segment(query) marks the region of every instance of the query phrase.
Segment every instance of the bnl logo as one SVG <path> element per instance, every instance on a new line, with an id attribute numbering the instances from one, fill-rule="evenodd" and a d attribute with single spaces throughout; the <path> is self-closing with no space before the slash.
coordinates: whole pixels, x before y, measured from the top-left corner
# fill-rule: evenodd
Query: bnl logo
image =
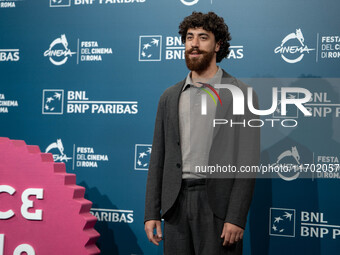
<path id="1" fill-rule="evenodd" d="M 134 166 L 135 170 L 148 170 L 149 166 L 150 157 L 152 149 L 152 145 L 150 144 L 136 144 L 135 147 L 135 159 Z"/>
<path id="2" fill-rule="evenodd" d="M 71 0 L 50 0 L 50 7 L 70 7 L 71 5 Z"/>
<path id="3" fill-rule="evenodd" d="M 295 237 L 295 209 L 277 208 L 270 208 L 270 215 L 269 220 L 270 218 L 269 227 L 269 235 L 275 236 L 294 237 Z"/>
<path id="4" fill-rule="evenodd" d="M 162 36 L 160 35 L 147 35 L 143 36 L 139 36 L 139 61 L 161 61 L 161 54 Z"/>
<path id="5" fill-rule="evenodd" d="M 58 89 L 45 89 L 43 90 L 42 109 L 42 114 L 63 114 L 64 93 L 64 90 Z"/>

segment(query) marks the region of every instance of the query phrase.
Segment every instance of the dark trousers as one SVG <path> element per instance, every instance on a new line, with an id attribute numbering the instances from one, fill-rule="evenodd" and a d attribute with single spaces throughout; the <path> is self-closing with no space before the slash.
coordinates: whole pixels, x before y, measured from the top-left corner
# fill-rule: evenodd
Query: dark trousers
<path id="1" fill-rule="evenodd" d="M 201 180 L 184 180 L 182 184 L 182 188 L 178 198 L 175 204 L 167 214 L 164 220 L 164 255 L 242 255 L 242 240 L 231 246 L 222 246 L 223 240 L 221 237 L 224 221 L 216 217 L 213 213 L 209 205 L 205 185 L 205 180 L 199 179 Z"/>

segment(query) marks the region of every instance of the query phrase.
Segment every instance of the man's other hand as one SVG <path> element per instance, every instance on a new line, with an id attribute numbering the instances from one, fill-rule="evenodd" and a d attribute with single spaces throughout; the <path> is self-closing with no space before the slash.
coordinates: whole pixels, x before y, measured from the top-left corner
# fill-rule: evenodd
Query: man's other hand
<path id="1" fill-rule="evenodd" d="M 230 245 L 235 244 L 233 243 L 237 242 L 243 238 L 243 236 L 244 230 L 240 227 L 236 225 L 229 223 L 225 222 L 227 223 L 224 223 L 223 232 L 222 230 L 221 238 L 224 238 L 223 245 L 223 246 Z"/>
<path id="2" fill-rule="evenodd" d="M 160 241 L 162 240 L 162 234 L 161 225 L 161 221 L 157 220 L 150 220 L 145 222 L 145 230 L 148 240 L 158 246 Z M 156 229 L 156 236 L 154 233 L 154 229 Z"/>

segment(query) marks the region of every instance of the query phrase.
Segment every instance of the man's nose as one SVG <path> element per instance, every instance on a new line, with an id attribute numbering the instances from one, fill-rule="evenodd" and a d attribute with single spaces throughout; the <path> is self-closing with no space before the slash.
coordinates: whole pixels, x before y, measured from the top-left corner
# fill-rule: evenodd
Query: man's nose
<path id="1" fill-rule="evenodd" d="M 194 37 L 192 41 L 192 42 L 191 46 L 194 47 L 199 47 L 199 41 L 198 37 Z"/>

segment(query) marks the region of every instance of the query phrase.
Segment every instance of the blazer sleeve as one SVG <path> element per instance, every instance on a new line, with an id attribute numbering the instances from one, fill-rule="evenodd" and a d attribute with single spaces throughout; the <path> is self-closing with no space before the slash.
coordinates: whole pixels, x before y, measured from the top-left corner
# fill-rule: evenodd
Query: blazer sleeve
<path id="1" fill-rule="evenodd" d="M 145 207 L 145 212 L 144 223 L 149 220 L 161 220 L 160 212 L 161 210 L 161 195 L 162 189 L 163 169 L 164 165 L 165 145 L 165 135 L 164 124 L 165 112 L 163 100 L 162 96 L 159 101 L 158 106 L 155 124 L 153 141 L 148 173 L 147 180 L 146 190 Z"/>
<path id="2" fill-rule="evenodd" d="M 251 127 L 247 125 L 248 120 L 253 119 L 259 119 L 258 115 L 256 115 L 250 112 L 246 103 L 248 98 L 246 96 L 245 105 L 245 114 L 238 116 L 238 121 L 240 122 L 245 118 L 246 126 L 240 126 L 237 132 L 237 138 L 235 146 L 236 152 L 236 166 L 238 170 L 243 166 L 258 166 L 260 158 L 260 127 Z M 253 194 L 255 183 L 256 173 L 236 173 L 234 181 L 226 216 L 225 221 L 239 226 L 245 229 L 248 211 L 249 210 Z M 253 92 L 253 103 L 255 108 L 258 109 L 258 98 L 255 92 Z"/>

